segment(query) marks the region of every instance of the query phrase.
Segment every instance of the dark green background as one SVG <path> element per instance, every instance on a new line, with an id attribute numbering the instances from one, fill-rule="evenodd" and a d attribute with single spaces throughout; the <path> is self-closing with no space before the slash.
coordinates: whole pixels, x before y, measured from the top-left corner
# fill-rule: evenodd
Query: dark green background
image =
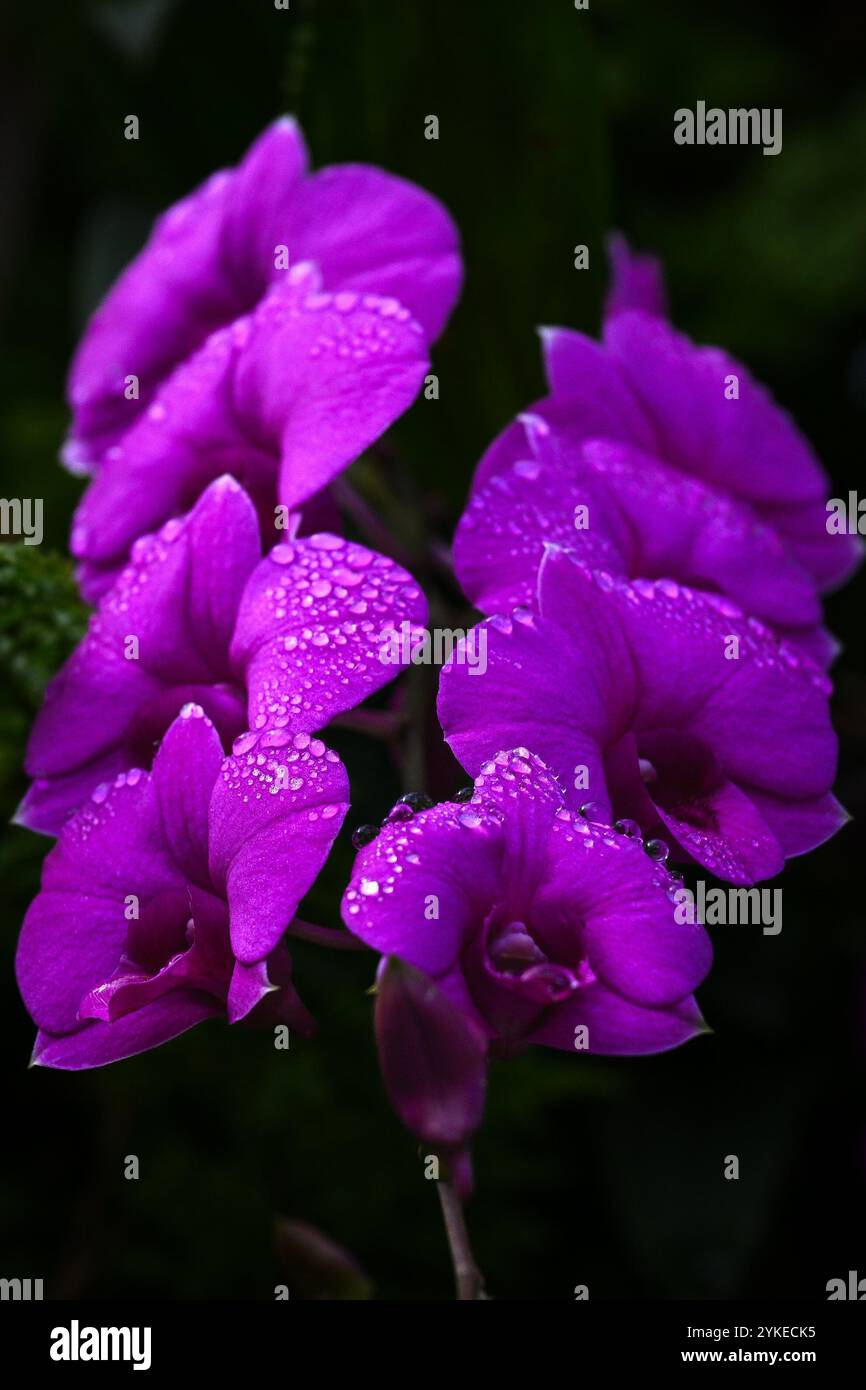
<path id="1" fill-rule="evenodd" d="M 259 129 L 284 109 L 299 115 L 315 162 L 373 161 L 428 186 L 449 204 L 464 237 L 466 292 L 434 357 L 442 398 L 417 404 L 390 434 L 384 474 L 359 472 L 366 487 L 390 473 L 403 498 L 396 516 L 407 544 L 449 539 L 478 454 L 506 420 L 543 390 L 535 325 L 557 321 L 595 332 L 604 284 L 602 234 L 613 225 L 665 257 L 676 320 L 690 334 L 736 351 L 796 414 L 843 493 L 861 485 L 866 399 L 866 105 L 863 19 L 849 0 L 830 0 L 796 18 L 790 5 L 730 2 L 711 15 L 700 5 L 593 0 L 587 14 L 566 1 L 294 0 L 287 14 L 267 0 L 138 2 L 19 6 L 0 22 L 0 305 L 3 309 L 0 438 L 3 495 L 45 497 L 46 547 L 0 558 L 0 666 L 7 695 L 0 720 L 0 811 L 10 815 L 24 787 L 18 767 L 32 712 L 79 619 L 60 560 L 79 484 L 58 469 L 65 368 L 87 311 L 142 240 L 153 215 L 217 167 L 235 162 Z M 716 931 L 717 965 L 700 999 L 716 1034 L 667 1057 L 619 1062 L 537 1051 L 492 1072 L 488 1120 L 476 1147 L 478 1190 L 469 1212 L 478 1258 L 497 1297 L 568 1300 L 580 1282 L 596 1297 L 823 1297 L 826 1280 L 866 1266 L 864 1234 L 866 995 L 862 863 L 857 824 L 785 874 L 782 936 L 736 927 Z M 0 1194 L 0 1276 L 44 1277 L 49 1297 L 267 1298 L 284 1279 L 272 1245 L 275 1213 L 308 1219 L 355 1252 L 384 1298 L 449 1298 L 451 1283 L 434 1190 L 380 1090 L 370 1028 L 371 959 L 298 948 L 296 978 L 322 1026 L 318 1040 L 276 1053 L 270 1037 L 210 1024 L 157 1052 L 90 1075 L 25 1070 L 33 1034 L 11 977 L 15 932 L 36 885 L 45 841 L 14 827 L 1 835 L 5 1136 Z M 841 796 L 856 817 L 864 811 L 866 719 L 860 580 L 827 607 L 847 649 L 836 667 Z M 380 746 L 343 734 L 331 739 L 349 761 L 355 805 L 311 907 L 332 923 L 350 861 L 350 827 L 382 816 L 403 786 Z M 696 103 L 783 107 L 783 152 L 674 146 L 673 110 Z M 439 795 L 466 780 L 427 743 L 428 782 Z M 740 1182 L 722 1180 L 724 1155 L 740 1155 Z M 590 245 L 590 272 L 573 270 L 574 244 Z M 140 1156 L 140 1181 L 122 1178 L 125 1154 Z M 126 114 L 140 116 L 141 140 L 123 140 Z M 424 116 L 439 115 L 440 141 L 423 139 Z"/>

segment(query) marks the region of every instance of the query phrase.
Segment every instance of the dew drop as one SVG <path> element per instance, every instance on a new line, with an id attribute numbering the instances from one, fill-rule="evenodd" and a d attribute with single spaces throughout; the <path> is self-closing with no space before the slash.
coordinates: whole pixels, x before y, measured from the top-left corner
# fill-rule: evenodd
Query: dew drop
<path id="1" fill-rule="evenodd" d="M 613 828 L 618 833 L 629 838 L 641 840 L 641 829 L 638 823 L 632 819 L 626 818 L 616 820 Z"/>

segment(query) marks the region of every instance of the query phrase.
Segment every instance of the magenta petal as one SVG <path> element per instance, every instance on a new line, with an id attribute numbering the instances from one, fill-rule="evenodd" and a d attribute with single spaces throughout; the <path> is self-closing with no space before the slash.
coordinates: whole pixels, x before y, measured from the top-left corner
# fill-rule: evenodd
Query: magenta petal
<path id="1" fill-rule="evenodd" d="M 190 704 L 186 706 L 165 734 L 154 762 L 152 780 L 157 792 L 165 839 L 179 868 L 190 881 L 206 888 L 210 887 L 208 864 L 208 815 L 211 796 L 222 765 L 224 754 L 218 734 L 200 706 Z"/>
<path id="2" fill-rule="evenodd" d="M 675 729 L 697 736 L 712 750 L 726 776 L 736 783 L 797 799 L 824 794 L 833 783 L 838 745 L 830 721 L 828 702 L 830 686 L 826 676 L 793 646 L 779 643 L 768 630 L 723 599 L 698 593 L 668 581 L 623 583 L 598 575 L 583 581 L 608 593 L 610 614 L 616 614 L 629 644 L 641 696 L 636 728 Z M 555 602 L 560 624 L 566 619 L 566 602 L 580 602 L 580 580 L 567 573 L 568 555 L 545 560 L 541 581 L 542 609 L 547 613 Z"/>
<path id="3" fill-rule="evenodd" d="M 228 690 L 229 648 L 241 592 L 260 554 L 257 521 L 249 499 L 231 478 L 221 478 L 209 487 L 188 516 L 175 521 L 166 534 L 140 540 L 133 559 L 103 599 L 86 636 L 50 685 L 30 737 L 25 767 L 38 781 L 21 812 L 35 828 L 54 832 L 100 780 L 135 762 L 149 764 L 154 744 L 185 702 L 198 698 L 224 731 L 234 735 L 245 723 L 241 692 Z"/>
<path id="4" fill-rule="evenodd" d="M 111 1023 L 92 1022 L 60 1037 L 40 1029 L 30 1064 L 69 1070 L 93 1068 L 124 1059 L 168 1042 L 201 1022 L 223 1014 L 222 1006 L 207 995 L 190 990 L 178 990 L 162 996 L 150 1004 Z"/>
<path id="5" fill-rule="evenodd" d="M 138 769 L 131 769 L 118 775 L 110 786 L 104 784 L 95 790 L 89 802 L 68 823 L 44 862 L 42 887 L 57 891 L 91 889 L 106 898 L 132 891 L 147 896 L 175 886 L 181 879 L 166 842 L 155 788 L 149 775 Z"/>
<path id="6" fill-rule="evenodd" d="M 94 469 L 107 448 L 114 445 L 150 401 L 167 373 L 202 342 L 207 334 L 248 307 L 238 301 L 237 293 L 222 265 L 219 250 L 223 217 L 230 188 L 230 176 L 222 171 L 159 217 L 145 250 L 126 269 L 89 322 L 70 369 L 68 395 L 74 414 L 72 434 L 64 449 L 64 460 L 75 473 Z M 139 379 L 139 397 L 126 399 L 126 378 L 132 374 Z"/>
<path id="7" fill-rule="evenodd" d="M 288 246 L 291 264 L 308 256 L 298 253 L 294 236 L 296 203 L 307 171 L 308 157 L 303 135 L 296 120 L 291 117 L 283 117 L 270 124 L 253 143 L 231 176 L 230 196 L 226 200 L 221 241 L 221 254 L 232 284 L 236 290 L 240 311 L 249 308 L 264 292 L 269 283 L 286 273 L 277 269 L 278 246 Z"/>
<path id="8" fill-rule="evenodd" d="M 682 1000 L 667 1009 L 646 1009 L 629 1002 L 598 982 L 580 989 L 574 997 L 551 1011 L 531 1037 L 531 1042 L 574 1052 L 578 1027 L 587 1028 L 587 1052 L 610 1055 L 645 1055 L 666 1051 L 679 1046 L 707 1030 L 694 998 Z"/>
<path id="9" fill-rule="evenodd" d="M 57 836 L 70 817 L 87 801 L 97 786 L 112 781 L 117 774 L 125 769 L 128 759 L 119 745 L 70 772 L 35 778 L 15 812 L 14 823 L 46 835 Z"/>
<path id="10" fill-rule="evenodd" d="M 134 422 L 178 363 L 197 350 L 213 330 L 252 308 L 275 276 L 275 246 L 287 239 L 286 214 L 306 166 L 306 151 L 295 121 L 281 120 L 267 127 L 236 169 L 216 174 L 158 218 L 147 245 L 120 277 L 88 324 L 70 373 L 70 400 L 76 417 L 63 456 L 75 471 L 90 470 Z M 126 399 L 125 379 L 130 373 L 139 378 L 139 398 Z"/>
<path id="11" fill-rule="evenodd" d="M 69 395 L 76 419 L 63 456 L 69 467 L 81 473 L 96 466 L 150 404 L 174 369 L 199 349 L 209 334 L 253 309 L 271 287 L 283 286 L 301 261 L 320 262 L 328 289 L 398 298 L 421 323 L 428 338 L 438 334 L 460 290 L 461 266 L 456 228 L 444 207 L 424 190 L 380 170 L 360 165 L 337 166 L 306 178 L 307 156 L 301 131 L 292 118 L 282 118 L 263 131 L 236 168 L 215 175 L 160 217 L 145 248 L 124 272 L 89 323 L 69 376 Z M 138 377 L 138 391 L 127 400 L 129 376 Z M 149 530 L 157 521 L 151 517 L 140 529 Z M 188 505 L 194 494 L 190 489 L 180 505 Z"/>
<path id="12" fill-rule="evenodd" d="M 510 618 L 493 618 L 479 627 L 486 640 L 487 671 L 477 676 L 454 655 L 441 672 L 438 712 L 446 738 L 462 765 L 475 775 L 493 748 L 529 747 L 559 775 L 572 804 L 596 801 L 602 814 L 610 811 L 603 769 L 603 746 L 615 731 L 624 732 L 628 725 L 635 696 L 633 664 L 619 627 L 599 592 L 584 583 L 575 590 L 579 608 L 563 592 L 561 613 L 554 586 L 544 583 L 544 574 L 554 552 L 549 552 L 541 568 L 541 617 L 524 614 Z M 566 578 L 581 571 L 565 556 Z M 572 620 L 576 611 L 582 613 L 579 625 Z M 566 639 L 559 629 L 564 619 Z"/>
<path id="13" fill-rule="evenodd" d="M 246 734 L 243 750 L 226 759 L 213 791 L 209 812 L 210 834 L 210 870 L 215 886 L 227 896 L 230 911 L 232 947 L 238 959 L 248 965 L 271 954 L 326 859 L 348 808 L 348 783 L 345 769 L 336 754 L 306 734 L 291 735 L 277 731 L 261 736 Z"/>
<path id="14" fill-rule="evenodd" d="M 248 497 L 231 477 L 224 476 L 211 483 L 187 515 L 173 518 L 159 535 L 144 536 L 136 544 L 131 562 L 101 603 L 94 633 L 104 657 L 143 671 L 164 685 L 224 680 L 228 674 L 228 650 L 242 589 L 261 552 L 255 513 Z M 123 659 L 128 633 L 138 639 L 138 657 L 134 660 Z"/>
<path id="15" fill-rule="evenodd" d="M 745 637 L 742 623 L 732 625 L 741 634 L 741 657 L 737 674 L 709 694 L 701 710 L 693 712 L 688 727 L 712 745 L 728 777 L 746 787 L 797 800 L 825 795 L 835 778 L 838 746 L 829 712 L 829 681 L 791 645 L 777 645 L 752 629 L 750 642 Z"/>
<path id="16" fill-rule="evenodd" d="M 451 1002 L 428 975 L 394 958 L 384 959 L 378 972 L 375 1023 L 380 1063 L 389 1099 L 406 1127 L 426 1143 L 448 1149 L 465 1144 L 482 1122 L 488 1072 L 486 1039 L 465 1014 Z"/>
<path id="17" fill-rule="evenodd" d="M 251 965 L 246 965 L 238 961 L 234 967 L 227 1002 L 228 1023 L 233 1024 L 243 1019 L 271 993 L 277 992 L 277 987 L 268 979 L 267 962 L 259 961 Z"/>
<path id="18" fill-rule="evenodd" d="M 790 556 L 772 528 L 760 522 L 751 508 L 633 448 L 604 441 L 587 441 L 580 450 L 562 449 L 562 460 L 579 482 L 605 488 L 620 510 L 620 527 L 626 526 L 634 541 L 628 556 L 630 577 L 665 577 L 727 595 L 767 623 L 807 629 L 821 620 L 821 609 L 811 575 Z M 599 518 L 590 515 L 591 529 L 610 526 L 604 512 Z M 583 564 L 597 568 L 589 551 L 588 557 L 571 542 Z M 573 539 L 578 542 L 588 535 L 586 531 Z"/>
<path id="19" fill-rule="evenodd" d="M 501 750 L 482 764 L 474 783 L 474 796 L 467 804 L 469 816 L 483 812 L 499 821 L 505 849 L 500 874 L 500 888 L 489 901 L 529 902 L 538 882 L 543 878 L 551 833 L 559 826 L 555 815 L 566 805 L 563 788 L 541 759 L 523 746 L 512 750 Z"/>
<path id="20" fill-rule="evenodd" d="M 444 803 L 416 815 L 410 823 L 386 823 L 376 840 L 359 852 L 342 905 L 342 918 L 351 932 L 384 955 L 397 955 L 435 976 L 451 968 L 468 933 L 485 913 L 501 882 L 503 838 L 499 822 L 482 806 Z"/>
<path id="21" fill-rule="evenodd" d="M 606 319 L 629 310 L 640 310 L 665 318 L 668 311 L 667 296 L 660 259 L 648 254 L 633 252 L 626 238 L 620 233 L 613 233 L 607 239 L 607 250 L 611 271 L 611 286 L 605 300 L 604 315 Z"/>
<path id="22" fill-rule="evenodd" d="M 249 350 L 240 356 L 235 384 L 239 415 L 278 440 L 280 457 L 277 499 L 292 507 L 309 499 L 374 442 L 414 401 L 430 364 L 421 327 L 398 301 L 373 294 L 302 292 L 265 302 L 255 314 Z"/>
<path id="23" fill-rule="evenodd" d="M 538 570 L 548 542 L 573 549 L 583 564 L 626 574 L 632 545 L 631 533 L 609 493 L 590 476 L 578 476 L 563 468 L 546 467 L 529 459 L 515 462 L 473 493 L 456 531 L 453 549 L 455 570 L 466 595 L 484 613 L 504 612 L 534 602 Z M 586 507 L 590 524 L 584 529 L 576 529 L 579 507 Z"/>
<path id="24" fill-rule="evenodd" d="M 99 804 L 88 805 L 65 826 L 57 843 L 45 860 L 41 890 L 27 912 L 19 940 L 15 966 L 19 987 L 28 1008 L 38 1025 L 52 1032 L 65 1032 L 75 1026 L 82 997 L 112 974 L 120 958 L 127 933 L 126 903 L 130 894 L 144 901 L 160 892 L 183 886 L 183 879 L 165 844 L 155 790 L 147 774 L 129 773 L 110 790 L 106 789 Z"/>
<path id="25" fill-rule="evenodd" d="M 28 1011 L 39 1026 L 60 1034 L 78 1026 L 80 1004 L 87 994 L 110 976 L 118 963 L 126 938 L 128 924 L 124 916 L 124 904 L 122 895 L 111 897 L 84 890 L 51 891 L 43 888 L 28 909 L 19 939 L 16 960 L 16 974 L 19 988 Z"/>
<path id="26" fill-rule="evenodd" d="M 243 587 L 261 555 L 257 518 L 249 498 L 232 477 L 222 475 L 205 490 L 187 515 L 173 519 L 160 535 L 144 537 L 136 545 L 132 561 L 99 608 L 100 636 L 122 650 L 125 635 L 132 632 L 138 639 L 138 665 L 167 686 L 224 681 L 229 676 L 229 649 Z"/>
<path id="27" fill-rule="evenodd" d="M 782 847 L 750 797 L 729 781 L 724 782 L 679 816 L 675 810 L 656 805 L 657 814 L 675 842 L 696 862 L 727 882 L 745 885 L 773 877 L 783 870 L 785 855 Z"/>
<path id="28" fill-rule="evenodd" d="M 799 648 L 819 668 L 826 670 L 835 662 L 842 648 L 837 638 L 825 628 L 817 625 L 809 628 L 788 628 L 780 624 L 776 629 L 781 638 Z"/>
<path id="29" fill-rule="evenodd" d="M 126 632 L 117 631 L 119 625 L 100 615 L 93 617 L 87 634 L 46 689 L 45 700 L 32 729 L 25 759 L 26 772 L 33 778 L 66 777 L 81 770 L 89 779 L 88 763 L 113 757 L 139 707 L 159 692 L 161 684 L 158 674 L 149 672 L 143 662 L 124 658 Z"/>
<path id="30" fill-rule="evenodd" d="M 514 464 L 532 458 L 533 453 L 523 421 L 519 419 L 510 423 L 491 443 L 478 463 L 472 484 L 473 492 L 480 489 L 499 473 L 508 472 Z"/>
<path id="31" fill-rule="evenodd" d="M 660 441 L 659 455 L 721 489 L 754 502 L 774 503 L 780 496 L 799 501 L 824 495 L 826 478 L 812 450 L 791 420 L 743 365 L 719 349 L 696 346 L 660 317 L 641 312 L 617 313 L 605 323 L 604 344 L 653 421 Z M 726 398 L 726 380 L 737 377 L 739 397 Z"/>
<path id="32" fill-rule="evenodd" d="M 401 666 L 401 644 L 392 642 L 392 634 L 424 625 L 427 614 L 426 600 L 411 575 L 389 558 L 330 534 L 317 534 L 275 547 L 251 575 L 239 612 L 232 654 L 235 669 L 243 670 L 249 693 L 248 715 L 250 728 L 289 725 L 293 731 L 313 731 L 323 728 L 336 715 L 355 706 L 395 677 Z"/>
<path id="33" fill-rule="evenodd" d="M 862 536 L 848 533 L 832 534 L 827 531 L 828 513 L 823 497 L 818 497 L 792 505 L 773 500 L 760 507 L 767 520 L 781 535 L 790 551 L 813 576 L 821 592 L 832 591 L 848 580 L 862 564 L 866 546 Z"/>
<path id="34" fill-rule="evenodd" d="M 228 940 L 228 913 L 224 903 L 209 893 L 190 886 L 157 896 L 142 907 L 139 917 L 130 922 L 125 948 L 112 974 L 87 994 L 79 1006 L 78 1019 L 112 1022 L 148 1006 L 156 999 L 178 989 L 200 991 L 223 1001 L 232 964 Z"/>
<path id="35" fill-rule="evenodd" d="M 727 780 L 711 750 L 701 741 L 676 729 L 627 736 L 607 757 L 606 768 L 611 796 L 620 814 L 638 821 L 647 837 L 660 835 L 664 841 L 729 883 L 748 884 L 777 875 L 784 866 L 784 851 L 749 794 Z M 640 769 L 640 757 L 644 759 L 644 776 Z"/>
<path id="36" fill-rule="evenodd" d="M 569 549 L 583 566 L 633 577 L 662 576 L 728 595 L 765 621 L 788 628 L 793 639 L 812 633 L 822 613 L 812 577 L 788 555 L 779 537 L 748 508 L 628 445 L 593 439 L 578 445 L 540 419 L 538 431 L 530 438 L 539 460 L 519 460 L 496 474 L 472 496 L 457 531 L 454 547 L 455 567 L 468 596 L 487 613 L 531 602 L 545 542 Z"/>
<path id="37" fill-rule="evenodd" d="M 257 504 L 272 508 L 277 501 L 293 507 L 315 494 L 384 431 L 413 402 L 428 366 L 422 332 L 399 303 L 371 295 L 321 293 L 309 266 L 297 266 L 253 314 L 218 332 L 164 384 L 152 406 L 126 434 L 82 499 L 73 527 L 72 548 L 79 559 L 106 569 L 121 565 L 134 539 L 187 508 L 211 480 L 228 471 L 250 492 Z"/>
<path id="38" fill-rule="evenodd" d="M 634 444 L 649 453 L 659 453 L 656 435 L 649 412 L 644 408 L 616 359 L 599 344 L 582 334 L 569 329 L 552 327 L 541 330 L 546 372 L 554 404 L 569 421 L 576 438 L 602 438 Z"/>
<path id="39" fill-rule="evenodd" d="M 852 819 L 839 801 L 830 793 L 805 800 L 787 800 L 749 788 L 749 796 L 781 845 L 786 857 L 794 857 L 811 851 L 827 841 Z"/>
<path id="40" fill-rule="evenodd" d="M 248 965 L 239 961 L 235 963 L 227 1002 L 228 1022 L 233 1023 L 244 1020 L 252 1026 L 263 1028 L 283 1024 L 304 1037 L 311 1037 L 315 1030 L 315 1022 L 300 1000 L 292 980 L 292 960 L 284 943 L 280 942 L 268 958 Z"/>
<path id="41" fill-rule="evenodd" d="M 211 664 L 219 668 L 223 665 L 231 643 L 243 590 L 262 553 L 257 516 L 252 501 L 232 477 L 222 476 L 209 486 L 191 512 L 187 520 L 189 567 L 187 586 L 187 601 L 190 631 L 201 650 L 210 655 Z"/>
<path id="42" fill-rule="evenodd" d="M 205 486 L 225 473 L 231 473 L 256 496 L 263 486 L 274 493 L 278 448 L 276 439 L 266 447 L 243 435 L 233 405 L 233 382 L 239 345 L 249 321 L 239 319 L 237 330 L 227 329 L 211 335 L 205 346 L 166 381 L 150 409 L 142 414 L 104 464 L 82 498 L 74 520 L 70 547 L 78 559 L 99 570 L 116 571 L 122 567 L 132 544 L 140 536 L 170 522 L 162 540 L 171 541 L 177 528 L 172 519 L 192 506 Z"/>
<path id="43" fill-rule="evenodd" d="M 783 643 L 725 599 L 697 592 L 668 580 L 627 582 L 600 571 L 586 572 L 569 553 L 549 546 L 539 572 L 539 616 L 517 612 L 512 619 L 494 618 L 480 628 L 487 639 L 487 671 L 477 678 L 454 657 L 442 672 L 438 712 L 447 738 L 463 765 L 474 774 L 494 745 L 532 747 L 558 777 L 571 807 L 593 801 L 596 820 L 611 816 L 611 792 L 617 815 L 636 814 L 622 805 L 621 787 L 607 784 L 608 762 L 628 733 L 640 741 L 667 730 L 697 741 L 718 768 L 716 804 L 686 786 L 673 801 L 654 796 L 694 857 L 717 868 L 725 863 L 740 880 L 777 871 L 778 838 L 752 803 L 755 789 L 797 803 L 826 795 L 833 781 L 837 744 L 829 716 L 827 678 L 796 647 Z M 689 823 L 712 832 L 701 842 L 687 830 Z M 727 845 L 720 815 L 734 838 Z"/>
<path id="44" fill-rule="evenodd" d="M 405 304 L 422 326 L 429 341 L 437 338 L 460 292 L 462 270 L 456 226 L 443 206 L 425 190 L 376 168 L 353 164 L 329 167 L 315 173 L 299 189 L 292 208 L 291 247 L 294 260 L 311 259 L 319 263 L 326 287 L 390 296 Z"/>
<path id="45" fill-rule="evenodd" d="M 533 920 L 544 924 L 542 940 L 549 942 L 557 958 L 566 959 L 562 941 L 568 923 L 578 930 L 590 967 L 602 982 L 641 1007 L 668 1007 L 692 992 L 708 973 L 712 957 L 711 943 L 701 924 L 678 924 L 669 893 L 676 881 L 646 855 L 641 843 L 574 821 L 556 819 L 547 847 L 546 872 L 532 907 Z M 592 986 L 581 985 L 578 995 Z"/>

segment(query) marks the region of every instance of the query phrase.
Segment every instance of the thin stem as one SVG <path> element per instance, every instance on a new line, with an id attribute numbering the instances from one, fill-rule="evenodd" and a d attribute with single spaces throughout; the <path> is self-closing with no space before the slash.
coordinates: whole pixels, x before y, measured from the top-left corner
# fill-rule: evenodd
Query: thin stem
<path id="1" fill-rule="evenodd" d="M 429 709 L 429 680 L 427 671 L 413 666 L 407 679 L 405 709 L 407 720 L 406 736 L 403 742 L 402 777 L 405 790 L 422 789 L 426 786 L 426 746 Z"/>
<path id="2" fill-rule="evenodd" d="M 296 918 L 289 926 L 287 934 L 294 937 L 310 941 L 332 949 L 356 951 L 368 949 L 365 943 L 356 938 L 346 931 L 316 925 Z"/>
<path id="3" fill-rule="evenodd" d="M 472 1301 L 486 1299 L 484 1280 L 472 1253 L 461 1200 L 450 1182 L 441 1179 L 437 1185 L 455 1278 L 456 1298 L 461 1301 Z"/>
<path id="4" fill-rule="evenodd" d="M 354 521 L 370 544 L 395 560 L 405 568 L 411 570 L 414 563 L 413 557 L 384 524 L 374 509 L 343 475 L 331 484 L 332 492 L 337 503 Z"/>

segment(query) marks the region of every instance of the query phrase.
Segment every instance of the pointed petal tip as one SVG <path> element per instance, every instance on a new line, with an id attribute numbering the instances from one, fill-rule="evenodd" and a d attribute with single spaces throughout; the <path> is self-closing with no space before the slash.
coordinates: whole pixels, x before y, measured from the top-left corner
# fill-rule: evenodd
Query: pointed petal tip
<path id="1" fill-rule="evenodd" d="M 534 434 L 545 436 L 549 435 L 551 431 L 548 422 L 539 414 L 529 411 L 524 411 L 517 414 L 517 420 L 528 434 Z"/>
<path id="2" fill-rule="evenodd" d="M 232 473 L 227 472 L 218 476 L 211 485 L 212 491 L 242 491 L 242 486 Z"/>
<path id="3" fill-rule="evenodd" d="M 94 465 L 83 443 L 70 434 L 64 441 L 60 448 L 58 457 L 62 467 L 73 476 L 80 477 L 87 477 Z"/>

